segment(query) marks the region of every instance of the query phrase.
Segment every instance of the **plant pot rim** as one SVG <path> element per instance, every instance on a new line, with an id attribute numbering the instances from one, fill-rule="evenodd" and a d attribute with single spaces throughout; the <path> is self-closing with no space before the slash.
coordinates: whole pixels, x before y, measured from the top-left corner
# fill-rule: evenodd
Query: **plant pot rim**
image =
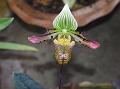
<path id="1" fill-rule="evenodd" d="M 48 13 L 42 12 L 35 10 L 25 3 L 24 4 L 24 0 L 7 0 L 8 2 L 8 4 L 12 11 L 20 18 L 25 22 L 28 24 L 29 24 L 42 27 L 49 29 L 53 28 L 52 23 L 57 14 L 52 13 Z M 86 6 L 80 9 L 72 11 L 72 12 L 75 17 L 77 21 L 79 26 L 84 26 L 97 19 L 110 13 L 116 6 L 120 1 L 120 0 L 98 0 L 98 1 L 89 6 Z"/>

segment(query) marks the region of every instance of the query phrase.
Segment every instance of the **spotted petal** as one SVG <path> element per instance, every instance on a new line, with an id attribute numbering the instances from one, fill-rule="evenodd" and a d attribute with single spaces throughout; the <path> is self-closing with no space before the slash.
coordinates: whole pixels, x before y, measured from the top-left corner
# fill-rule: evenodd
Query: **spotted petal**
<path id="1" fill-rule="evenodd" d="M 96 41 L 92 41 L 85 38 L 81 36 L 79 37 L 73 34 L 72 35 L 72 36 L 76 42 L 79 42 L 84 45 L 90 48 L 95 49 L 99 48 L 100 46 L 100 44 Z"/>
<path id="2" fill-rule="evenodd" d="M 53 27 L 58 30 L 66 29 L 67 30 L 76 30 L 78 26 L 77 22 L 71 12 L 69 8 L 68 4 L 66 4 L 58 16 L 54 19 L 53 23 Z"/>
<path id="3" fill-rule="evenodd" d="M 28 40 L 32 43 L 38 43 L 48 40 L 52 38 L 54 38 L 59 34 L 57 33 L 49 33 L 51 34 L 47 33 L 39 36 L 34 36 L 36 35 L 28 37 Z"/>
<path id="4" fill-rule="evenodd" d="M 50 39 L 52 38 L 48 35 L 46 36 L 32 36 L 28 37 L 28 40 L 32 43 L 39 43 L 46 40 Z"/>

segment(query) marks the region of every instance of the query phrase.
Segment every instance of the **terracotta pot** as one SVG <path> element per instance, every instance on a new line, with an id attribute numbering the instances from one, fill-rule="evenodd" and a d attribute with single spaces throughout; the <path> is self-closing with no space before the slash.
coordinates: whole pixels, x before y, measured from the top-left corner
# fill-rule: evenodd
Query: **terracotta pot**
<path id="1" fill-rule="evenodd" d="M 41 12 L 37 10 L 36 10 L 31 7 L 26 3 L 25 2 L 24 0 L 8 0 L 8 3 L 12 11 L 25 22 L 32 25 L 39 26 L 43 27 L 49 29 L 47 28 L 52 28 L 52 22 L 53 20 L 57 14 L 47 13 Z M 90 6 L 87 6 L 80 9 L 76 10 L 72 12 L 76 19 L 79 25 L 80 26 L 84 26 L 93 21 L 97 19 L 110 13 L 116 6 L 120 1 L 120 0 L 98 0 L 97 2 Z"/>

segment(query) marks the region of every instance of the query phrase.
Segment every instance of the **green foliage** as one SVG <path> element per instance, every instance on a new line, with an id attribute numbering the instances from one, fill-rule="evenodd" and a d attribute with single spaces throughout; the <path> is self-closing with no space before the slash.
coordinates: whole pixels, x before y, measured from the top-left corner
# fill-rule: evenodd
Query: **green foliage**
<path id="1" fill-rule="evenodd" d="M 0 31 L 1 31 L 6 28 L 6 27 L 10 25 L 10 23 L 15 19 L 13 18 L 0 18 Z"/>
<path id="2" fill-rule="evenodd" d="M 28 51 L 37 51 L 37 49 L 33 47 L 25 45 L 15 43 L 5 42 L 0 42 L 0 49 L 4 49 L 15 50 Z"/>
<path id="3" fill-rule="evenodd" d="M 15 50 L 28 51 L 37 51 L 37 49 L 33 47 L 25 45 L 18 44 L 14 43 L 6 42 L 0 42 L 0 49 L 4 49 Z M 6 28 L 6 27 L 10 25 L 10 23 L 15 19 L 13 18 L 0 18 L 0 31 L 1 31 Z"/>
<path id="4" fill-rule="evenodd" d="M 23 73 L 14 73 L 13 78 L 15 84 L 15 88 L 18 89 L 45 89 L 41 86 L 43 85 L 38 84 L 37 82 L 27 75 Z"/>

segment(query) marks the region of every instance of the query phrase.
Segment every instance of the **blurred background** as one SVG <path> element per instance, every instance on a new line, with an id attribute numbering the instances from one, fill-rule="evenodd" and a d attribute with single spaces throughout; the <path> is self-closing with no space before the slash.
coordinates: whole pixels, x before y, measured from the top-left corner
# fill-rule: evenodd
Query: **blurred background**
<path id="1" fill-rule="evenodd" d="M 56 61 L 54 57 L 54 45 L 52 41 L 53 40 L 50 40 L 43 42 L 39 44 L 33 44 L 29 42 L 27 38 L 32 35 L 38 35 L 42 34 L 46 32 L 46 28 L 30 25 L 26 23 L 17 16 L 8 6 L 8 4 L 6 0 L 0 0 L 0 18 L 7 17 L 13 17 L 15 18 L 12 24 L 8 27 L 4 31 L 0 32 L 0 41 L 11 42 L 23 44 L 30 45 L 37 48 L 40 51 L 36 52 L 21 51 L 5 50 L 0 50 L 0 89 L 14 89 L 14 85 L 12 81 L 12 76 L 14 71 L 17 71 L 26 73 L 47 89 L 55 89 L 58 85 L 57 80 L 58 82 L 58 78 L 59 66 Z M 83 27 L 79 27 L 77 30 L 82 32 L 86 37 L 90 39 L 97 40 L 101 45 L 99 49 L 93 50 L 86 47 L 82 46 L 77 43 L 76 44 L 73 49 L 72 60 L 69 64 L 64 66 L 64 84 L 70 83 L 70 82 L 79 84 L 80 82 L 87 81 L 94 82 L 92 83 L 110 82 L 120 76 L 120 5 L 117 5 L 117 6 L 110 14 L 99 19 Z"/>

